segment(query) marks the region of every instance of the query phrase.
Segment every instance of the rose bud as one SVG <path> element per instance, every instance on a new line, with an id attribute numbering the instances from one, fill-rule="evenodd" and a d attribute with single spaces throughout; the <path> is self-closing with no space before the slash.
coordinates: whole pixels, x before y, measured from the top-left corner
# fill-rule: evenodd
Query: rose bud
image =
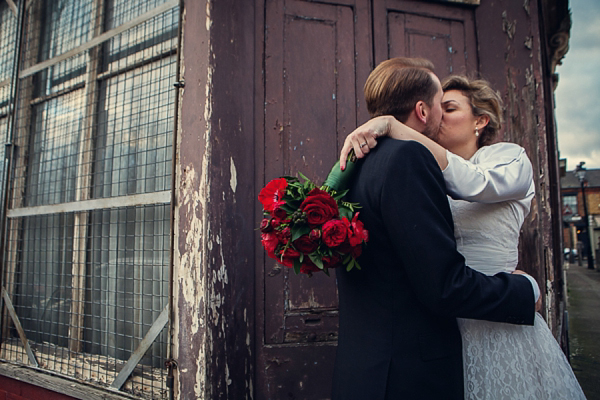
<path id="1" fill-rule="evenodd" d="M 271 222 L 271 219 L 263 218 L 260 225 L 260 231 L 264 233 L 266 233 L 271 232 L 274 228 Z"/>
<path id="2" fill-rule="evenodd" d="M 279 236 L 282 241 L 287 242 L 291 237 L 291 231 L 290 227 L 285 227 L 280 231 L 278 232 Z"/>
<path id="3" fill-rule="evenodd" d="M 315 241 L 321 238 L 322 233 L 320 232 L 322 231 L 316 228 L 310 231 L 309 236 L 310 239 Z"/>

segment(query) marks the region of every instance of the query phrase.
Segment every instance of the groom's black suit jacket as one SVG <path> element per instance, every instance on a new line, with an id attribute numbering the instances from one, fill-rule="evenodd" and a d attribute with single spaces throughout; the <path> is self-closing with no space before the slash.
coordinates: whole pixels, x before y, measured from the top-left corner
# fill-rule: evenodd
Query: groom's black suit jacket
<path id="1" fill-rule="evenodd" d="M 431 153 L 418 142 L 383 139 L 360 164 L 348 196 L 349 200 L 361 204 L 360 217 L 369 231 L 369 241 L 359 260 L 362 270 L 337 270 L 340 317 L 339 339 L 334 373 L 333 400 L 406 399 L 463 399 L 462 343 L 456 317 L 472 318 L 531 325 L 534 319 L 534 296 L 531 284 L 525 277 L 501 273 L 491 278 L 466 267 L 464 258 L 456 250 L 453 221 L 441 171 Z"/>

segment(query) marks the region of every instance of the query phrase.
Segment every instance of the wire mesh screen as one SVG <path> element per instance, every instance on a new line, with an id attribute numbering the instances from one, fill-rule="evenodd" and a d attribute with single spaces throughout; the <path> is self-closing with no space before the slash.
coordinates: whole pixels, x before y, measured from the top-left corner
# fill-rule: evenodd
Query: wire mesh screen
<path id="1" fill-rule="evenodd" d="M 12 166 L 4 247 L 3 283 L 30 345 L 34 357 L 41 368 L 102 386 L 111 385 L 129 359 L 139 356 L 139 362 L 121 389 L 144 398 L 163 398 L 167 397 L 165 361 L 168 353 L 168 326 L 156 321 L 168 302 L 169 290 L 170 220 L 169 192 L 171 188 L 173 131 L 179 9 L 176 1 L 106 0 L 38 0 L 27 4 L 24 22 L 16 121 L 13 131 L 16 152 Z M 33 362 L 19 336 L 18 326 L 5 308 L 2 315 L 2 340 L 0 358 L 25 364 Z M 140 348 L 140 343 L 152 328 L 160 332 L 149 348 Z M 88 43 L 102 33 L 104 41 Z M 3 34 L 0 44 L 8 46 Z M 0 7 L 3 19 L 6 7 Z"/>
<path id="2" fill-rule="evenodd" d="M 31 109 L 32 123 L 28 147 L 30 157 L 27 165 L 23 165 L 27 170 L 25 206 L 33 206 L 54 204 L 74 201 L 77 170 L 78 151 L 80 146 L 80 138 L 84 125 L 83 89 L 79 89 L 34 105 Z"/>
<path id="3" fill-rule="evenodd" d="M 15 65 L 15 54 L 16 42 L 14 39 L 17 35 L 17 16 L 14 10 L 11 10 L 7 2 L 0 2 L 0 221 L 4 220 L 4 204 L 7 175 L 8 158 L 10 149 L 5 149 L 6 144 L 10 141 L 9 134 L 9 124 L 11 119 L 13 80 L 13 72 Z"/>

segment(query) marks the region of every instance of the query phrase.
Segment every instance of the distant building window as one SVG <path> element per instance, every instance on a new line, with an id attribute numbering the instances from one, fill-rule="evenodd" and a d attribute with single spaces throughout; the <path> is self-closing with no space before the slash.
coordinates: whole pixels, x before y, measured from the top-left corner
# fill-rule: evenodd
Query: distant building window
<path id="1" fill-rule="evenodd" d="M 563 196 L 563 215 L 577 215 L 578 213 L 577 201 L 577 197 L 574 193 L 573 195 L 567 195 Z"/>

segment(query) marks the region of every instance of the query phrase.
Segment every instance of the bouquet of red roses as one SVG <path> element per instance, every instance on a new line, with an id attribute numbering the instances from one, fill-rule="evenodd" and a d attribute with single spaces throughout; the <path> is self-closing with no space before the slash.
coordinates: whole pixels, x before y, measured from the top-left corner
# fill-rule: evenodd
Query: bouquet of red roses
<path id="1" fill-rule="evenodd" d="M 356 259 L 362 253 L 362 245 L 368 241 L 368 232 L 358 218 L 358 204 L 347 202 L 343 199 L 348 190 L 341 190 L 352 175 L 353 162 L 349 162 L 345 170 L 340 172 L 339 161 L 332 169 L 324 184 L 320 188 L 299 172 L 302 179 L 291 177 L 283 177 L 270 181 L 261 191 L 258 197 L 263 207 L 264 217 L 260 226 L 262 243 L 268 255 L 286 267 L 293 267 L 296 274 L 302 273 L 310 275 L 314 272 L 322 271 L 329 275 L 328 269 L 343 266 L 350 270 L 354 267 L 361 268 Z"/>

